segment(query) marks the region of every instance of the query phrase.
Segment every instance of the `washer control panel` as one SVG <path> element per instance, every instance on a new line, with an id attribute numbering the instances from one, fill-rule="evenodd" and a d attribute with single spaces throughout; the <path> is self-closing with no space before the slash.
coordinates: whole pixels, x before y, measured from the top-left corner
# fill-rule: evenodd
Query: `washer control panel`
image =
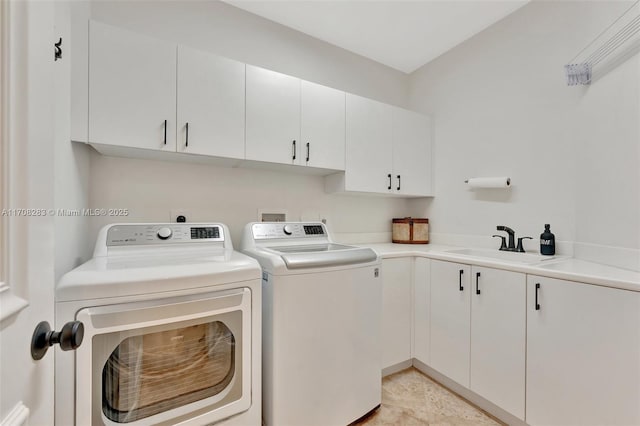
<path id="1" fill-rule="evenodd" d="M 283 222 L 267 222 L 263 223 L 256 223 L 252 225 L 252 232 L 254 240 L 288 238 L 326 237 L 327 235 L 326 229 L 322 223 L 309 223 L 291 222 L 287 223 Z"/>
<path id="2" fill-rule="evenodd" d="M 175 244 L 199 242 L 223 242 L 225 238 L 223 227 L 219 224 L 180 224 L 171 223 L 167 224 L 130 224 L 114 225 L 109 228 L 107 232 L 107 246 L 128 246 L 143 245 L 166 244 Z"/>

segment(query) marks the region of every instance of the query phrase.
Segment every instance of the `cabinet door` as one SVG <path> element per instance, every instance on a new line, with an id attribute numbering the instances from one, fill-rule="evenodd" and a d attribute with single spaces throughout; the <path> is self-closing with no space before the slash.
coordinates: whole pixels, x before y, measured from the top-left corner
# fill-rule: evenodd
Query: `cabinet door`
<path id="1" fill-rule="evenodd" d="M 393 259 L 383 259 L 382 264 L 383 301 L 382 308 L 382 367 L 386 368 L 411 359 L 411 289 L 412 285 L 411 278 L 411 258 L 397 258 Z"/>
<path id="2" fill-rule="evenodd" d="M 176 44 L 166 42 L 137 34 L 93 21 L 90 24 L 89 96 L 89 142 L 96 143 L 157 150 L 176 151 Z"/>
<path id="3" fill-rule="evenodd" d="M 415 112 L 394 107 L 393 112 L 393 190 L 398 193 L 406 195 L 432 195 L 432 184 L 431 121 L 429 117 Z"/>
<path id="4" fill-rule="evenodd" d="M 473 266 L 472 270 L 471 309 L 471 346 L 470 369 L 470 389 L 507 411 L 523 420 L 525 413 L 526 291 L 526 279 L 525 274 Z"/>
<path id="5" fill-rule="evenodd" d="M 426 364 L 429 364 L 430 318 L 430 259 L 422 258 L 416 258 L 414 266 L 414 288 L 413 293 L 414 297 L 413 316 L 413 334 L 412 357 Z"/>
<path id="6" fill-rule="evenodd" d="M 392 153 L 391 139 L 392 135 L 392 106 L 350 94 L 346 94 L 346 156 L 345 189 L 349 191 L 356 191 L 380 193 L 386 193 L 391 192 L 392 183 L 389 177 L 392 173 L 391 157 Z"/>
<path id="7" fill-rule="evenodd" d="M 470 267 L 466 265 L 448 262 L 431 260 L 431 321 L 430 362 L 432 367 L 463 386 L 469 387 L 470 333 L 470 296 L 471 290 Z"/>
<path id="8" fill-rule="evenodd" d="M 245 64 L 183 46 L 178 46 L 177 100 L 178 126 L 177 151 L 187 153 L 244 159 L 245 101 Z"/>
<path id="9" fill-rule="evenodd" d="M 298 164 L 330 169 L 345 170 L 345 93 L 341 91 L 302 80 L 301 85 L 301 153 L 298 157 Z"/>
<path id="10" fill-rule="evenodd" d="M 541 277 L 529 276 L 527 284 L 527 331 L 526 422 L 532 425 L 560 424 L 565 425 L 640 425 L 640 293 Z"/>
<path id="11" fill-rule="evenodd" d="M 297 160 L 304 152 L 300 138 L 300 79 L 254 66 L 246 65 L 246 159 L 286 164 L 296 164 Z"/>

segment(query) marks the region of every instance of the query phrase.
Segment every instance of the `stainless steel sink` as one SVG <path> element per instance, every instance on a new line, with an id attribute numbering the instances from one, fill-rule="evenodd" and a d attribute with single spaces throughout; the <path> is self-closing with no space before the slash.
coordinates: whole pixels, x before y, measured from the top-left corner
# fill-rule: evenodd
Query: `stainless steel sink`
<path id="1" fill-rule="evenodd" d="M 457 249 L 446 250 L 446 252 L 459 255 L 487 259 L 498 260 L 509 263 L 524 264 L 533 264 L 554 259 L 557 257 L 553 256 L 545 256 L 537 254 L 513 252 L 483 249 L 465 248 Z"/>

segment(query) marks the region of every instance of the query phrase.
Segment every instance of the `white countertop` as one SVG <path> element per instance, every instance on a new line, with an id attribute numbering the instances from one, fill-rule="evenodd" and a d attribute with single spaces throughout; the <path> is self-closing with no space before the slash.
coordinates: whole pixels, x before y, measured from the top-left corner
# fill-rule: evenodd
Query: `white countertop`
<path id="1" fill-rule="evenodd" d="M 533 264 L 521 264 L 503 261 L 496 259 L 473 257 L 447 252 L 447 250 L 455 249 L 459 247 L 431 244 L 418 245 L 409 244 L 377 243 L 375 244 L 357 244 L 360 246 L 369 247 L 376 251 L 381 258 L 414 257 L 423 257 L 466 264 L 470 264 L 514 271 L 528 274 L 573 281 L 640 292 L 640 272 L 633 271 L 567 257 L 557 256 L 552 259 Z"/>

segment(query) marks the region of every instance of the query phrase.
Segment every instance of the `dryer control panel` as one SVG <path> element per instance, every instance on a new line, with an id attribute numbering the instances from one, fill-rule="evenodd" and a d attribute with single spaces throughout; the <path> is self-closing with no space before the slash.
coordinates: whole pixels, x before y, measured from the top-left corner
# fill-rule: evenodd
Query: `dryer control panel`
<path id="1" fill-rule="evenodd" d="M 225 240 L 225 235 L 223 227 L 219 224 L 184 224 L 169 223 L 165 224 L 117 224 L 110 227 L 107 232 L 106 241 L 106 245 L 111 247 L 120 246 L 154 245 L 159 244 L 178 244 L 200 242 L 221 242 Z"/>
<path id="2" fill-rule="evenodd" d="M 265 222 L 263 223 L 254 223 L 252 226 L 252 232 L 254 240 L 275 239 L 285 238 L 292 239 L 314 237 L 326 237 L 327 233 L 323 223 L 282 222 Z"/>

